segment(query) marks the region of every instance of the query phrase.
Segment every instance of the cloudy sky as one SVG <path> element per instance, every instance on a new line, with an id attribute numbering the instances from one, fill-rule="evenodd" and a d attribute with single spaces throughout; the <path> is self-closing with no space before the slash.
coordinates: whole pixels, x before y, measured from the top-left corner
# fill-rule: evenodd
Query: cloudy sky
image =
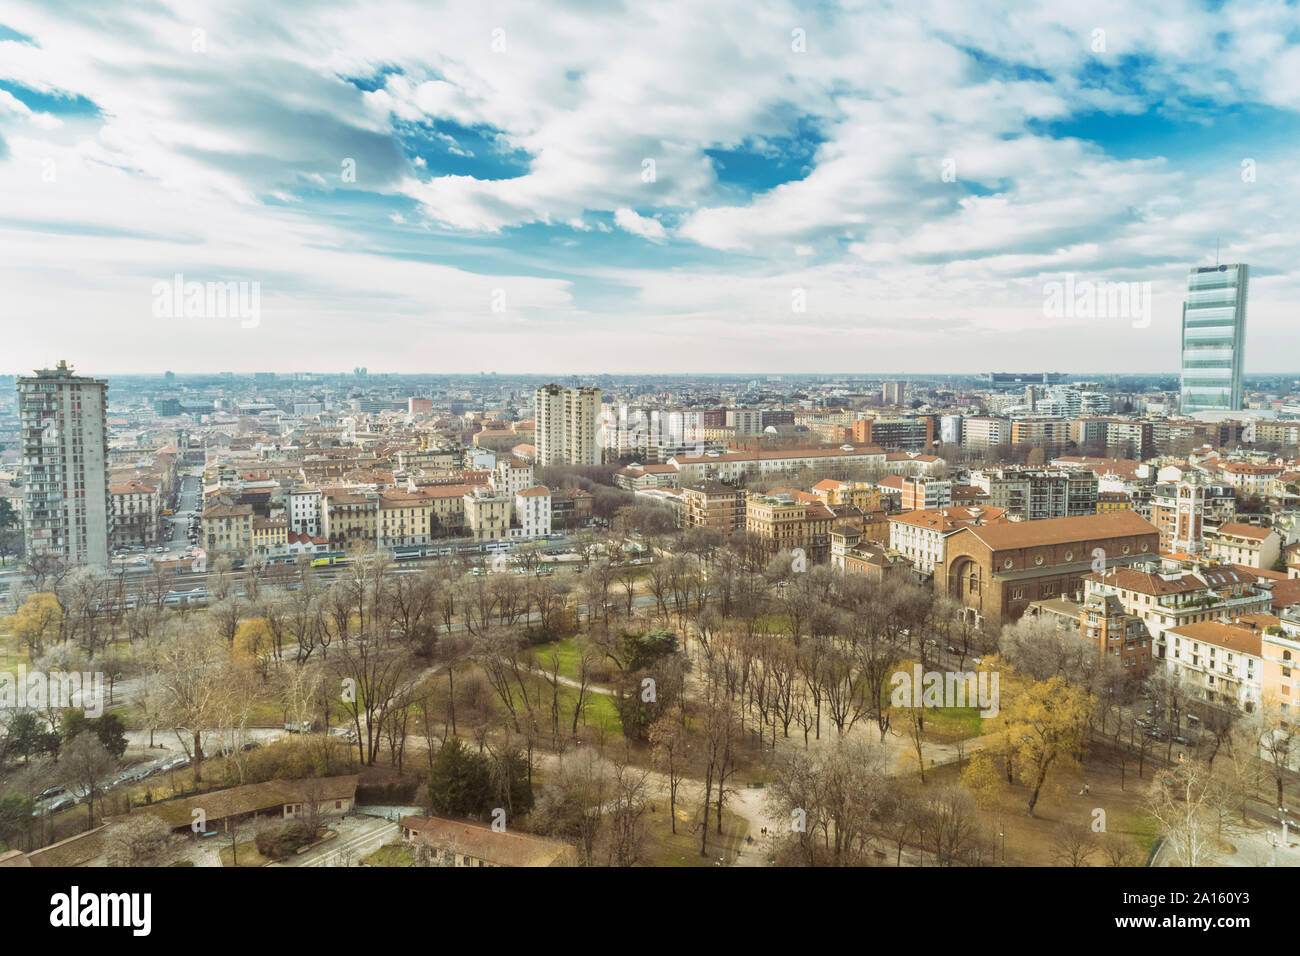
<path id="1" fill-rule="evenodd" d="M 213 2 L 9 1 L 0 8 L 0 371 L 21 371 L 65 357 L 85 372 L 311 370 L 556 372 L 959 372 L 984 370 L 1175 371 L 1186 269 L 1221 259 L 1251 263 L 1247 372 L 1300 368 L 1296 266 L 1300 197 L 1300 9 L 1280 3 L 904 3 L 666 2 Z M 1122 315 L 1046 315 L 1053 282 L 1075 287 L 1150 282 L 1150 316 L 1138 305 Z M 176 275 L 186 283 L 243 283 L 245 311 L 234 317 L 172 301 Z"/>

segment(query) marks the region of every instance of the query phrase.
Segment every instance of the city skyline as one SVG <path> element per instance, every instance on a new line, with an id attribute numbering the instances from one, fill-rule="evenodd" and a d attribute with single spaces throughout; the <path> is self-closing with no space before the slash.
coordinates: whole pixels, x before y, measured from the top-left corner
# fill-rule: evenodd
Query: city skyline
<path id="1" fill-rule="evenodd" d="M 0 879 L 20 928 L 190 941 L 196 926 L 260 929 L 223 903 L 231 878 L 370 901 L 343 920 L 289 913 L 279 935 L 377 950 L 375 904 L 422 883 L 565 867 L 564 888 L 519 902 L 582 907 L 569 936 L 621 940 L 635 923 L 623 912 L 592 933 L 578 881 L 668 868 L 710 889 L 745 867 L 774 892 L 816 869 L 921 888 L 889 895 L 892 918 L 922 946 L 946 887 L 991 878 L 1018 891 L 1006 915 L 1079 930 L 1244 929 L 1276 920 L 1278 893 L 1243 884 L 1248 869 L 1300 866 L 1300 358 L 1295 313 L 1300 294 L 1300 0 L 1017 0 L 672 0 L 668 2 L 384 0 L 10 0 L 0 5 Z M 482 944 L 484 904 L 435 923 Z"/>
<path id="2" fill-rule="evenodd" d="M 50 366 L 73 340 L 95 356 L 98 373 L 352 367 L 355 354 L 394 372 L 494 369 L 508 373 L 813 372 L 832 354 L 843 364 L 954 375 L 995 367 L 1176 371 L 1185 271 L 1215 260 L 1251 262 L 1253 283 L 1246 374 L 1285 372 L 1296 254 L 1297 173 L 1286 158 L 1297 124 L 1295 9 L 1239 5 L 1219 11 L 1172 3 L 1138 11 L 1107 5 L 1078 14 L 1034 8 L 1011 36 L 979 8 L 874 12 L 771 3 L 593 17 L 583 3 L 541 12 L 514 3 L 483 11 L 325 3 L 309 24 L 241 3 L 194 18 L 177 5 L 73 17 L 51 4 L 15 4 L 0 21 L 0 273 L 14 369 Z M 1047 315 L 1051 285 L 1150 283 L 1148 315 Z M 190 315 L 172 285 L 233 283 L 258 315 Z M 726 342 L 728 348 L 679 349 L 679 341 Z M 410 27 L 388 30 L 385 8 Z"/>

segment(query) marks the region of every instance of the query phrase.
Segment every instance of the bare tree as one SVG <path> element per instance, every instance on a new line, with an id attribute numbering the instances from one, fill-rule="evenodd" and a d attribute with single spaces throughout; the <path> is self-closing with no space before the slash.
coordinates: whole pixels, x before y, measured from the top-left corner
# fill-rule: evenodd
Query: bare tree
<path id="1" fill-rule="evenodd" d="M 107 750 L 93 731 L 83 731 L 62 749 L 59 762 L 62 778 L 67 786 L 75 792 L 84 792 L 88 813 L 87 831 L 94 828 L 94 802 L 111 773 L 116 769 L 118 762 Z"/>
<path id="2" fill-rule="evenodd" d="M 1059 865 L 1073 867 L 1089 866 L 1088 860 L 1094 855 L 1098 848 L 1097 842 L 1092 832 L 1085 825 L 1066 821 L 1060 824 L 1057 829 L 1056 836 L 1051 849 L 1052 860 Z"/>
<path id="3" fill-rule="evenodd" d="M 686 732 L 684 714 L 681 703 L 679 702 L 674 708 L 660 717 L 650 728 L 649 741 L 655 763 L 668 775 L 670 822 L 671 832 L 676 834 L 676 809 L 678 792 L 690 754 L 689 737 Z"/>
<path id="4" fill-rule="evenodd" d="M 1160 822 L 1175 862 L 1181 866 L 1194 867 L 1204 865 L 1209 861 L 1213 838 L 1219 829 L 1221 820 L 1220 805 L 1227 802 L 1224 788 L 1203 765 L 1194 761 L 1183 761 L 1164 774 L 1159 774 L 1149 789 L 1146 804 L 1147 810 Z"/>

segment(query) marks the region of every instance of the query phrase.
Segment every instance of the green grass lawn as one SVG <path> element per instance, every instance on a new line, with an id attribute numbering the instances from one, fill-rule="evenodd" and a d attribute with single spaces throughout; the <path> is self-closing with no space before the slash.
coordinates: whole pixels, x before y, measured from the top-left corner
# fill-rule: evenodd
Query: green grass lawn
<path id="1" fill-rule="evenodd" d="M 1145 863 L 1157 838 L 1161 835 L 1161 825 L 1155 817 L 1144 811 L 1135 811 L 1127 822 L 1133 833 L 1134 839 L 1142 854 L 1141 863 Z"/>
<path id="2" fill-rule="evenodd" d="M 580 718 L 578 726 L 580 730 L 584 727 L 600 728 L 606 735 L 622 737 L 621 721 L 612 698 L 608 695 L 589 691 L 586 698 L 585 719 Z M 567 732 L 572 726 L 574 710 L 578 699 L 578 690 L 561 684 L 558 689 L 561 732 Z M 541 676 L 532 675 L 525 678 L 529 685 L 529 695 L 534 701 L 540 697 L 542 709 L 549 727 L 549 711 L 552 688 Z M 499 712 L 508 719 L 508 711 L 498 696 L 494 701 Z M 517 702 L 521 714 L 523 707 L 522 702 Z"/>
<path id="3" fill-rule="evenodd" d="M 29 656 L 25 647 L 21 646 L 17 637 L 9 628 L 0 626 L 0 670 L 14 673 L 20 664 L 30 666 Z M 0 615 L 0 620 L 4 616 Z"/>
<path id="4" fill-rule="evenodd" d="M 362 860 L 363 865 L 377 867 L 411 867 L 413 860 L 410 848 L 400 843 L 383 845 L 377 850 Z"/>
<path id="5" fill-rule="evenodd" d="M 552 649 L 558 651 L 560 670 L 560 676 L 574 680 L 578 679 L 578 667 L 581 654 L 576 641 L 572 638 L 568 638 L 539 647 L 536 652 L 537 666 L 549 672 L 552 665 Z"/>
<path id="6" fill-rule="evenodd" d="M 692 822 L 698 815 L 699 806 L 678 806 L 677 834 L 671 833 L 671 822 L 667 813 L 667 800 L 657 801 L 658 812 L 646 816 L 647 832 L 642 854 L 642 865 L 656 866 L 711 867 L 720 858 L 734 864 L 738 848 L 747 854 L 758 853 L 757 844 L 746 844 L 745 840 L 749 832 L 749 821 L 723 808 L 723 833 L 720 837 L 716 831 L 716 819 L 711 812 L 708 839 L 708 851 L 705 856 L 700 853 L 700 833 L 692 828 Z"/>
<path id="7" fill-rule="evenodd" d="M 586 703 L 585 721 L 580 720 L 579 726 L 593 726 L 601 728 L 606 734 L 622 737 L 622 726 L 615 703 L 609 695 L 594 693 L 588 693 Z M 578 699 L 578 691 L 572 688 L 560 687 L 560 701 L 562 721 L 567 720 L 571 727 L 573 711 Z"/>
<path id="8" fill-rule="evenodd" d="M 924 715 L 926 735 L 928 739 L 945 742 L 975 738 L 983 735 L 986 729 L 987 721 L 980 716 L 980 711 L 971 707 L 927 708 Z"/>
<path id="9" fill-rule="evenodd" d="M 259 867 L 267 865 L 271 861 L 263 857 L 258 852 L 254 840 L 239 842 L 236 847 L 239 867 Z M 234 865 L 232 861 L 234 854 L 231 847 L 227 844 L 220 849 L 219 853 L 222 865 L 227 867 Z"/>

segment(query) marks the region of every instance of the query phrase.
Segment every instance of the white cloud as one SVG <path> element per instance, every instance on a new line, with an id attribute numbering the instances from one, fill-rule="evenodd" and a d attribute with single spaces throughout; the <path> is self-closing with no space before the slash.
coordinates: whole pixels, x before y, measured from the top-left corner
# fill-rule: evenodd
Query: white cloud
<path id="1" fill-rule="evenodd" d="M 623 230 L 654 242 L 663 242 L 666 238 L 666 233 L 662 223 L 655 219 L 641 216 L 633 210 L 625 207 L 616 210 L 614 220 L 616 225 Z"/>
<path id="2" fill-rule="evenodd" d="M 1134 160 L 1050 130 L 1095 110 L 1138 117 L 1160 106 L 1171 123 L 1198 119 L 1202 103 L 1300 109 L 1300 12 L 1280 3 L 1232 3 L 1213 11 L 1189 0 L 1142 5 L 1102 0 L 1081 9 L 1031 2 L 1011 21 L 986 4 L 804 5 L 784 0 L 729 0 L 693 7 L 499 3 L 486 8 L 415 0 L 326 0 L 301 17 L 246 0 L 204 12 L 208 52 L 191 50 L 192 10 L 179 2 L 72 13 L 48 2 L 12 3 L 4 24 L 36 38 L 36 44 L 0 43 L 0 78 L 51 96 L 83 95 L 101 110 L 97 116 L 36 111 L 0 90 L 1 319 L 18 316 L 12 361 L 31 366 L 53 340 L 77 341 L 106 363 L 149 365 L 189 346 L 192 331 L 159 328 L 139 316 L 140 288 L 179 269 L 260 278 L 286 323 L 263 322 L 256 354 L 242 340 L 217 338 L 198 360 L 236 367 L 312 361 L 351 367 L 356 333 L 399 367 L 427 367 L 418 343 L 434 338 L 515 357 L 522 367 L 575 360 L 558 331 L 587 333 L 589 369 L 715 367 L 717 362 L 923 367 L 996 362 L 1142 368 L 1172 366 L 1181 274 L 1223 235 L 1226 255 L 1255 263 L 1251 333 L 1279 337 L 1289 330 L 1300 184 L 1288 151 L 1271 142 L 1220 143 L 1211 160 L 1174 154 Z M 1069 270 L 1099 278 L 1155 281 L 1161 310 L 1142 346 L 1118 347 L 1104 334 L 1083 335 L 1066 351 L 1041 323 L 1041 284 Z M 706 151 L 778 142 L 804 127 L 820 138 L 801 178 L 750 192 L 741 161 L 715 168 Z M 494 179 L 437 173 L 491 158 L 447 131 L 449 123 L 479 133 L 501 151 L 529 157 L 523 174 Z M 735 327 L 739 316 L 751 323 L 736 350 L 685 357 L 677 339 Z M 608 221 L 651 243 L 633 265 L 602 265 Z M 403 156 L 395 130 L 418 122 L 433 132 L 426 156 Z M 577 308 L 585 281 L 629 289 L 615 306 Z M 507 288 L 511 321 L 486 313 L 487 289 Z M 807 288 L 810 311 L 801 318 L 788 310 L 791 287 Z M 366 93 L 338 78 L 375 76 L 387 71 L 383 87 Z M 1258 181 L 1242 183 L 1236 152 L 1259 161 Z M 807 29 L 807 53 L 790 50 L 791 27 Z M 340 183 L 340 162 L 355 160 L 356 183 Z M 494 28 L 506 30 L 508 54 L 493 52 Z M 1106 29 L 1106 51 L 1092 52 L 1091 34 Z M 1248 351 L 1251 367 L 1284 354 Z M 437 150 L 460 158 L 439 167 Z"/>

